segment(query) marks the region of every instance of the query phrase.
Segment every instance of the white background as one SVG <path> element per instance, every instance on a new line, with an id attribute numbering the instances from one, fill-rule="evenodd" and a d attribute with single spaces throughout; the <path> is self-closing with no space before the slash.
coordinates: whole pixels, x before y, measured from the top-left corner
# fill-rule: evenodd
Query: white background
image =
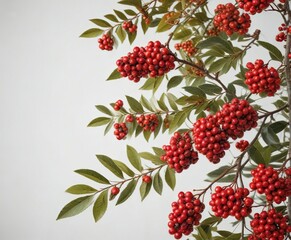
<path id="1" fill-rule="evenodd" d="M 93 106 L 97 104 L 108 105 L 118 99 L 125 99 L 124 95 L 140 96 L 138 89 L 142 83 L 135 84 L 125 79 L 108 82 L 104 81 L 114 68 L 116 59 L 130 51 L 132 47 L 127 44 L 123 47 L 111 52 L 103 52 L 98 49 L 96 39 L 83 39 L 77 38 L 82 32 L 94 26 L 88 19 L 100 17 L 118 7 L 115 1 L 71 0 L 54 0 L 48 1 L 34 0 L 20 1 L 14 0 L 2 1 L 0 7 L 0 108 L 1 112 L 0 123 L 0 152 L 1 156 L 0 179 L 0 240 L 65 240 L 122 239 L 127 240 L 172 239 L 167 232 L 167 220 L 171 202 L 175 201 L 180 190 L 189 190 L 206 186 L 201 181 L 206 178 L 207 170 L 217 168 L 202 158 L 197 164 L 181 175 L 177 176 L 177 186 L 174 193 L 165 185 L 162 198 L 153 191 L 141 204 L 138 189 L 127 202 L 115 208 L 114 202 L 109 204 L 109 209 L 97 225 L 93 220 L 91 208 L 76 217 L 58 221 L 55 220 L 61 208 L 76 197 L 64 192 L 69 186 L 79 183 L 95 184 L 72 172 L 77 168 L 92 168 L 105 175 L 114 178 L 104 171 L 95 158 L 95 154 L 107 154 L 113 158 L 125 161 L 126 144 L 133 145 L 139 151 L 150 151 L 151 146 L 161 146 L 168 143 L 169 136 L 163 136 L 158 141 L 147 143 L 141 139 L 121 141 L 117 141 L 111 132 L 103 138 L 103 128 L 86 128 L 87 123 L 99 115 Z M 258 19 L 258 27 L 267 29 L 261 36 L 266 40 L 273 41 L 279 23 L 274 23 L 273 15 L 260 15 Z M 146 37 L 140 36 L 137 45 L 145 45 L 151 39 L 167 39 L 149 32 Z M 254 51 L 253 61 L 258 56 L 258 52 Z M 232 159 L 225 159 L 226 164 Z M 151 94 L 143 92 L 147 97 Z M 265 51 L 261 56 L 267 56 Z"/>

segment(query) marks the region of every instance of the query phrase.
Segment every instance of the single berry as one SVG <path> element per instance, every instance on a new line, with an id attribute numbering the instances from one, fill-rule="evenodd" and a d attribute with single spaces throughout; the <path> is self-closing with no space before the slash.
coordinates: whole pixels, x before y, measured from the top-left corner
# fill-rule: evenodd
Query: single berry
<path id="1" fill-rule="evenodd" d="M 120 191 L 121 190 L 117 187 L 115 186 L 111 188 L 111 194 L 113 195 L 117 195 Z"/>
<path id="2" fill-rule="evenodd" d="M 142 177 L 142 181 L 146 183 L 151 183 L 152 179 L 151 176 L 147 175 L 145 175 Z"/>

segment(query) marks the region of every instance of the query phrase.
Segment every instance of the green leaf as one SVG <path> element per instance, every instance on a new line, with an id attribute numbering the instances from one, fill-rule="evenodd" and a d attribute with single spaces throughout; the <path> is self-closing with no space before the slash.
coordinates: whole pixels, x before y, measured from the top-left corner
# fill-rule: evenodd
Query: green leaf
<path id="1" fill-rule="evenodd" d="M 276 134 L 284 130 L 288 126 L 288 122 L 284 121 L 278 121 L 276 122 L 275 122 L 269 125 L 269 128 L 273 130 L 272 131 Z"/>
<path id="2" fill-rule="evenodd" d="M 189 29 L 183 28 L 179 31 L 174 33 L 173 40 L 178 40 L 182 39 L 186 38 L 185 39 L 192 35 L 194 33 Z"/>
<path id="3" fill-rule="evenodd" d="M 106 107 L 102 105 L 96 105 L 96 107 L 95 105 L 96 109 L 103 113 L 108 115 L 113 116 L 113 113 Z"/>
<path id="4" fill-rule="evenodd" d="M 141 164 L 141 160 L 139 155 L 137 151 L 132 147 L 128 145 L 127 146 L 127 156 L 129 160 L 133 167 L 134 167 L 139 171 L 141 172 L 143 169 Z"/>
<path id="5" fill-rule="evenodd" d="M 103 184 L 110 184 L 109 180 L 104 177 L 104 176 L 93 170 L 87 169 L 79 169 L 74 171 L 79 174 L 96 182 Z"/>
<path id="6" fill-rule="evenodd" d="M 165 178 L 166 182 L 171 189 L 174 190 L 176 183 L 175 171 L 171 168 L 167 167 L 165 174 Z"/>
<path id="7" fill-rule="evenodd" d="M 96 189 L 90 186 L 83 184 L 76 184 L 78 185 L 74 185 L 68 188 L 66 191 L 67 192 L 71 194 L 88 194 L 93 193 L 97 191 Z"/>
<path id="8" fill-rule="evenodd" d="M 121 25 L 116 28 L 116 33 L 121 42 L 122 43 L 123 43 L 126 37 L 126 33 L 123 29 Z"/>
<path id="9" fill-rule="evenodd" d="M 141 0 L 124 0 L 117 2 L 120 4 L 132 6 L 139 7 L 143 6 L 142 5 L 140 1 Z"/>
<path id="10" fill-rule="evenodd" d="M 142 158 L 146 160 L 148 160 L 152 162 L 153 164 L 158 165 L 164 165 L 165 163 L 161 160 L 159 159 L 161 158 L 151 153 L 147 152 L 141 152 L 140 151 L 139 156 Z"/>
<path id="11" fill-rule="evenodd" d="M 110 157 L 103 155 L 96 155 L 97 158 L 103 166 L 104 166 L 114 174 L 118 177 L 120 178 L 124 178 L 122 172 L 119 168 Z"/>
<path id="12" fill-rule="evenodd" d="M 137 113 L 143 113 L 144 111 L 143 107 L 142 106 L 137 100 L 132 97 L 128 96 L 126 96 L 128 103 L 132 110 Z"/>
<path id="13" fill-rule="evenodd" d="M 203 41 L 200 41 L 196 46 L 196 47 L 202 49 L 207 48 L 211 49 L 214 46 L 220 47 L 222 50 L 226 52 L 231 54 L 234 53 L 232 44 L 230 42 L 223 39 L 215 36 L 216 37 L 210 37 Z"/>
<path id="14" fill-rule="evenodd" d="M 102 218 L 105 213 L 107 209 L 108 203 L 108 189 L 104 191 L 100 193 L 100 194 L 96 200 L 93 207 L 93 214 L 95 222 L 96 222 Z"/>
<path id="15" fill-rule="evenodd" d="M 111 120 L 107 125 L 104 130 L 104 135 L 105 135 L 109 132 L 113 125 L 115 123 L 113 119 L 111 119 Z"/>
<path id="16" fill-rule="evenodd" d="M 184 87 L 185 91 L 195 96 L 198 96 L 202 98 L 206 98 L 206 93 L 205 95 L 204 91 L 197 87 L 187 86 L 188 87 Z"/>
<path id="17" fill-rule="evenodd" d="M 150 191 L 152 184 L 152 182 L 148 183 L 142 182 L 140 188 L 140 192 L 141 200 L 143 201 L 146 197 Z"/>
<path id="18" fill-rule="evenodd" d="M 122 78 L 122 77 L 118 71 L 117 68 L 114 70 L 113 71 L 107 79 L 108 80 L 114 80 Z"/>
<path id="19" fill-rule="evenodd" d="M 262 153 L 263 149 L 263 148 L 259 142 L 260 141 L 256 141 L 249 149 L 248 152 L 251 158 L 255 163 L 260 164 L 266 164 L 264 159 L 261 153 Z"/>
<path id="20" fill-rule="evenodd" d="M 160 176 L 159 172 L 157 172 L 154 177 L 153 182 L 153 186 L 156 192 L 161 195 L 162 194 L 163 186 L 163 182 L 161 177 Z"/>
<path id="21" fill-rule="evenodd" d="M 152 147 L 153 150 L 155 154 L 159 157 L 160 157 L 165 154 L 165 151 L 161 148 L 156 147 Z"/>
<path id="22" fill-rule="evenodd" d="M 127 166 L 127 165 L 122 162 L 117 160 L 113 160 L 116 165 L 126 174 L 131 177 L 132 177 L 136 174 L 128 167 Z"/>
<path id="23" fill-rule="evenodd" d="M 170 29 L 174 26 L 173 24 L 169 24 L 170 19 L 166 19 L 164 16 L 159 23 L 157 27 L 156 32 L 164 32 L 169 30 Z"/>
<path id="24" fill-rule="evenodd" d="M 271 162 L 282 162 L 286 160 L 288 152 L 288 150 L 285 150 L 275 155 L 271 156 L 270 161 Z"/>
<path id="25" fill-rule="evenodd" d="M 278 137 L 274 131 L 268 126 L 267 126 L 263 128 L 262 133 L 262 137 L 267 144 L 273 146 L 273 145 L 277 145 L 280 144 L 280 141 Z"/>
<path id="26" fill-rule="evenodd" d="M 57 218 L 57 220 L 65 218 L 74 216 L 81 213 L 91 205 L 93 201 L 94 195 L 88 195 L 90 196 L 86 196 L 78 198 L 70 202 L 66 205 L 64 207 L 60 212 Z"/>
<path id="27" fill-rule="evenodd" d="M 171 93 L 167 93 L 166 95 L 169 103 L 172 109 L 174 110 L 178 110 L 178 108 L 176 102 L 177 98 L 172 94 Z"/>
<path id="28" fill-rule="evenodd" d="M 159 76 L 161 77 L 156 77 L 154 83 L 153 90 L 154 94 L 158 89 L 161 84 L 164 77 L 165 76 Z"/>
<path id="29" fill-rule="evenodd" d="M 208 71 L 211 73 L 215 73 L 221 71 L 226 65 L 229 61 L 229 59 L 227 58 L 222 58 L 218 60 L 213 62 L 210 66 Z"/>
<path id="30" fill-rule="evenodd" d="M 98 36 L 102 34 L 103 32 L 103 30 L 101 29 L 96 28 L 92 28 L 90 29 L 89 29 L 84 32 L 80 35 L 80 37 L 87 38 L 93 38 Z"/>
<path id="31" fill-rule="evenodd" d="M 103 16 L 110 20 L 114 22 L 118 22 L 117 23 L 119 22 L 115 15 L 111 14 L 106 14 L 108 15 Z"/>
<path id="32" fill-rule="evenodd" d="M 173 88 L 177 86 L 182 82 L 183 78 L 183 76 L 175 76 L 173 77 L 169 80 L 169 81 L 167 85 L 167 91 L 172 88 Z"/>
<path id="33" fill-rule="evenodd" d="M 200 237 L 204 240 L 210 240 L 207 235 L 207 233 L 205 233 L 205 232 L 201 226 L 197 226 L 199 227 L 196 227 L 198 233 Z"/>
<path id="34" fill-rule="evenodd" d="M 96 118 L 89 123 L 88 126 L 89 127 L 95 127 L 105 125 L 110 122 L 111 119 L 106 117 L 100 117 Z"/>
<path id="35" fill-rule="evenodd" d="M 130 16 L 134 16 L 138 14 L 137 13 L 130 9 L 125 9 L 127 10 L 124 10 L 126 14 Z M 124 18 L 124 20 L 125 20 L 125 19 Z"/>
<path id="36" fill-rule="evenodd" d="M 141 90 L 153 90 L 154 88 L 155 83 L 155 79 L 153 78 L 148 78 L 143 85 L 143 86 L 140 87 Z"/>
<path id="37" fill-rule="evenodd" d="M 273 45 L 268 42 L 260 41 L 258 41 L 259 45 L 260 45 L 269 51 L 270 55 L 273 60 L 278 60 L 276 61 L 282 62 L 284 58 L 281 52 L 277 47 Z"/>
<path id="38" fill-rule="evenodd" d="M 170 123 L 169 129 L 169 133 L 172 133 L 180 127 L 185 121 L 187 117 L 187 113 L 184 111 L 180 111 L 175 114 L 173 119 Z"/>
<path id="39" fill-rule="evenodd" d="M 155 112 L 151 105 L 151 104 L 142 94 L 141 96 L 140 103 L 147 109 L 152 112 Z"/>
<path id="40" fill-rule="evenodd" d="M 127 32 L 129 43 L 132 44 L 136 38 L 137 34 L 137 32 L 131 32 L 133 33 Z"/>
<path id="41" fill-rule="evenodd" d="M 209 95 L 212 95 L 221 94 L 223 90 L 222 89 L 222 88 L 216 85 L 212 84 L 203 84 L 198 87 L 205 93 Z"/>
<path id="42" fill-rule="evenodd" d="M 206 226 L 213 225 L 213 224 L 221 222 L 222 218 L 214 216 L 212 216 L 210 217 L 205 219 L 199 224 L 202 226 Z"/>
<path id="43" fill-rule="evenodd" d="M 108 28 L 106 27 L 111 27 L 111 25 L 106 21 L 102 19 L 90 19 L 90 21 L 97 25 L 101 27 Z"/>
<path id="44" fill-rule="evenodd" d="M 131 196 L 134 191 L 136 187 L 137 181 L 135 180 L 131 180 L 126 187 L 121 193 L 116 203 L 116 205 L 118 205 L 124 202 Z"/>
<path id="45" fill-rule="evenodd" d="M 219 177 L 222 173 L 231 168 L 231 166 L 224 165 L 226 166 L 222 166 L 217 169 L 212 171 L 207 174 L 207 176 L 211 178 L 215 178 Z M 230 171 L 229 172 L 229 173 L 234 171 L 232 170 Z"/>
<path id="46" fill-rule="evenodd" d="M 167 108 L 167 104 L 166 106 L 164 99 L 165 101 L 165 94 L 163 93 L 160 98 L 157 102 L 159 107 L 164 111 L 166 112 L 169 111 L 168 106 Z"/>

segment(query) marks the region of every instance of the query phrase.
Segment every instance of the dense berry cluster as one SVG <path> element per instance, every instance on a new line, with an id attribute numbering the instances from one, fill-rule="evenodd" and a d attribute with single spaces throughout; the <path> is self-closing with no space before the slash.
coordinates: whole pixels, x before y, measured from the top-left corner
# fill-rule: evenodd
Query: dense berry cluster
<path id="1" fill-rule="evenodd" d="M 163 148 L 164 152 L 165 150 L 165 154 L 161 156 L 161 160 L 167 162 L 167 163 L 171 169 L 172 168 L 177 172 L 179 173 L 186 169 L 188 169 L 191 164 L 195 164 L 198 160 L 198 156 L 197 152 L 193 150 L 192 140 L 189 133 L 187 132 L 182 134 L 178 132 L 175 132 L 173 136 L 171 137 L 169 145 L 164 145 Z"/>
<path id="2" fill-rule="evenodd" d="M 287 28 L 286 24 L 282 23 L 281 26 L 278 27 L 279 33 L 278 35 L 277 33 L 275 40 L 276 38 L 276 41 L 280 42 L 288 40 L 287 39 L 287 32 L 290 33 L 291 33 L 291 27 L 289 27 Z"/>
<path id="3" fill-rule="evenodd" d="M 159 124 L 159 120 L 157 115 L 155 114 L 143 114 L 137 117 L 136 118 L 137 123 L 142 127 L 144 131 L 149 131 L 154 132 L 156 128 Z"/>
<path id="4" fill-rule="evenodd" d="M 197 50 L 194 45 L 192 41 L 191 40 L 187 40 L 187 41 L 180 43 L 175 44 L 175 49 L 178 50 L 182 50 L 189 56 L 193 56 L 197 51 Z"/>
<path id="5" fill-rule="evenodd" d="M 245 151 L 248 146 L 249 146 L 249 142 L 246 140 L 241 140 L 237 142 L 235 146 L 237 146 L 235 147 L 241 151 L 241 152 Z"/>
<path id="6" fill-rule="evenodd" d="M 246 188 L 239 188 L 235 189 L 231 187 L 223 188 L 219 186 L 215 188 L 215 192 L 211 194 L 211 200 L 209 203 L 212 208 L 212 210 L 217 217 L 227 218 L 229 216 L 234 216 L 237 220 L 241 220 L 242 218 L 247 216 L 251 213 L 252 209 L 253 199 L 248 196 L 250 191 Z"/>
<path id="7" fill-rule="evenodd" d="M 215 10 L 215 15 L 213 23 L 216 28 L 220 31 L 225 33 L 230 36 L 234 33 L 239 33 L 237 34 L 243 35 L 247 33 L 249 28 L 251 24 L 250 16 L 246 13 L 240 14 L 239 10 L 232 3 L 229 3 L 225 4 L 218 4 Z"/>
<path id="8" fill-rule="evenodd" d="M 270 209 L 270 210 L 259 213 L 254 214 L 254 216 L 253 220 L 251 220 L 250 224 L 253 231 L 252 235 L 248 237 L 248 240 L 261 240 L 265 239 L 276 240 L 284 240 L 287 233 L 290 232 L 290 226 L 288 226 L 288 220 L 287 216 L 283 216 L 282 213 L 278 212 L 274 209 Z"/>
<path id="9" fill-rule="evenodd" d="M 120 58 L 116 63 L 118 67 L 117 69 L 120 73 L 122 77 L 128 77 L 130 81 L 139 82 L 140 78 L 145 77 L 145 78 L 149 76 L 152 77 L 162 76 L 167 73 L 171 70 L 175 68 L 175 63 L 174 65 L 175 58 L 168 48 L 167 48 L 162 44 L 158 41 L 152 42 L 151 40 L 146 47 L 135 47 L 132 52 L 128 53 L 128 55 Z"/>
<path id="10" fill-rule="evenodd" d="M 274 0 L 236 0 L 238 4 L 239 8 L 243 9 L 247 12 L 249 12 L 253 15 L 257 13 L 260 13 L 270 5 L 270 3 L 274 2 Z"/>
<path id="11" fill-rule="evenodd" d="M 225 154 L 225 150 L 228 150 L 230 146 L 227 135 L 221 128 L 218 122 L 217 116 L 213 115 L 210 115 L 205 118 L 201 118 L 196 121 L 193 126 L 193 131 L 194 143 L 196 150 L 206 156 L 210 161 L 214 163 L 218 163 Z"/>
<path id="12" fill-rule="evenodd" d="M 114 134 L 118 140 L 124 139 L 126 136 L 128 132 L 128 129 L 125 123 L 115 123 L 114 126 Z"/>
<path id="13" fill-rule="evenodd" d="M 125 21 L 124 23 L 123 21 L 122 28 L 130 33 L 133 33 L 137 31 L 137 25 L 132 23 L 132 21 Z"/>
<path id="14" fill-rule="evenodd" d="M 235 98 L 229 103 L 225 103 L 220 111 L 216 113 L 218 119 L 218 123 L 222 126 L 221 127 L 227 134 L 229 136 L 233 139 L 235 139 L 243 137 L 245 131 L 251 130 L 253 128 L 257 126 L 258 115 L 256 111 L 249 104 L 247 100 L 240 100 Z"/>
<path id="15" fill-rule="evenodd" d="M 193 226 L 198 225 L 201 218 L 201 214 L 204 210 L 205 206 L 199 199 L 195 198 L 191 192 L 180 192 L 178 195 L 178 201 L 172 203 L 172 211 L 169 215 L 169 223 L 168 221 L 169 233 L 172 235 L 174 235 L 175 239 L 180 239 L 184 233 L 184 235 L 189 235 L 193 230 Z"/>
<path id="16" fill-rule="evenodd" d="M 129 123 L 132 123 L 134 120 L 134 116 L 130 114 L 128 116 L 127 114 L 125 121 Z"/>
<path id="17" fill-rule="evenodd" d="M 285 194 L 286 196 L 290 196 L 291 194 L 291 167 L 288 168 L 284 170 L 286 171 L 284 171 L 286 175 L 285 181 L 286 187 Z"/>
<path id="18" fill-rule="evenodd" d="M 266 167 L 262 164 L 259 164 L 257 168 L 252 170 L 251 174 L 253 177 L 251 182 L 249 185 L 252 190 L 256 190 L 259 194 L 265 194 L 266 198 L 266 200 L 270 202 L 274 202 L 278 204 L 282 203 L 281 202 L 286 200 L 286 191 L 285 193 L 286 188 L 285 179 L 281 177 L 279 177 L 279 174 L 277 170 L 270 166 Z"/>
<path id="19" fill-rule="evenodd" d="M 248 62 L 246 66 L 248 70 L 245 74 L 246 79 L 245 82 L 249 89 L 252 93 L 267 93 L 268 96 L 273 96 L 275 93 L 280 87 L 281 80 L 279 76 L 278 72 L 275 68 L 271 67 L 269 69 L 262 59 L 257 59 L 254 63 Z"/>
<path id="20" fill-rule="evenodd" d="M 113 108 L 115 109 L 113 110 L 119 111 L 123 106 L 123 101 L 121 100 L 117 100 L 115 103 Z"/>
<path id="21" fill-rule="evenodd" d="M 113 49 L 114 41 L 109 34 L 103 34 L 101 38 L 98 39 L 99 47 L 101 50 L 105 50 L 110 51 Z"/>

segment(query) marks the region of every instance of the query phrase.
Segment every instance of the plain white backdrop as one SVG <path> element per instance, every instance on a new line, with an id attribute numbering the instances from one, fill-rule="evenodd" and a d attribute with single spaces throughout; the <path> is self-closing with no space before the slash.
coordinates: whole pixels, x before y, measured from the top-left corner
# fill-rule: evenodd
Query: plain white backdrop
<path id="1" fill-rule="evenodd" d="M 108 176 L 95 158 L 95 154 L 105 154 L 120 160 L 126 160 L 125 150 L 127 144 L 133 145 L 138 151 L 150 151 L 151 146 L 161 146 L 168 143 L 169 136 L 163 136 L 154 142 L 146 143 L 142 138 L 118 142 L 111 132 L 104 137 L 102 128 L 86 128 L 88 122 L 100 115 L 93 106 L 97 104 L 108 105 L 118 99 L 125 99 L 124 95 L 140 96 L 138 89 L 142 84 L 135 84 L 125 79 L 107 82 L 105 80 L 114 68 L 116 59 L 130 51 L 132 47 L 127 44 L 111 52 L 103 52 L 98 49 L 96 39 L 82 39 L 77 37 L 84 31 L 95 26 L 88 19 L 99 18 L 117 8 L 117 1 L 79 0 L 32 0 L 20 1 L 15 0 L 5 1 L 1 0 L 0 5 L 0 108 L 1 112 L 0 123 L 0 152 L 1 156 L 0 179 L 0 240 L 89 240 L 102 239 L 109 240 L 118 239 L 127 240 L 172 239 L 167 232 L 167 219 L 171 202 L 175 201 L 180 190 L 189 190 L 206 186 L 202 181 L 206 176 L 207 171 L 217 168 L 202 158 L 197 165 L 177 177 L 177 187 L 173 193 L 165 184 L 162 198 L 153 191 L 141 204 L 138 190 L 122 205 L 115 207 L 113 202 L 109 204 L 109 208 L 104 217 L 96 224 L 93 219 L 91 207 L 80 215 L 72 218 L 56 221 L 56 217 L 63 206 L 76 197 L 64 192 L 69 186 L 79 183 L 95 184 L 72 172 L 80 168 L 91 168 Z M 257 18 L 258 22 L 257 26 L 266 30 L 262 37 L 268 41 L 273 41 L 279 23 L 270 15 L 262 15 Z M 145 36 L 140 35 L 136 45 L 145 45 L 150 40 L 167 39 L 150 32 Z M 254 51 L 252 61 L 259 55 Z M 266 52 L 262 52 L 260 56 L 267 56 Z M 148 92 L 141 93 L 150 96 Z"/>

